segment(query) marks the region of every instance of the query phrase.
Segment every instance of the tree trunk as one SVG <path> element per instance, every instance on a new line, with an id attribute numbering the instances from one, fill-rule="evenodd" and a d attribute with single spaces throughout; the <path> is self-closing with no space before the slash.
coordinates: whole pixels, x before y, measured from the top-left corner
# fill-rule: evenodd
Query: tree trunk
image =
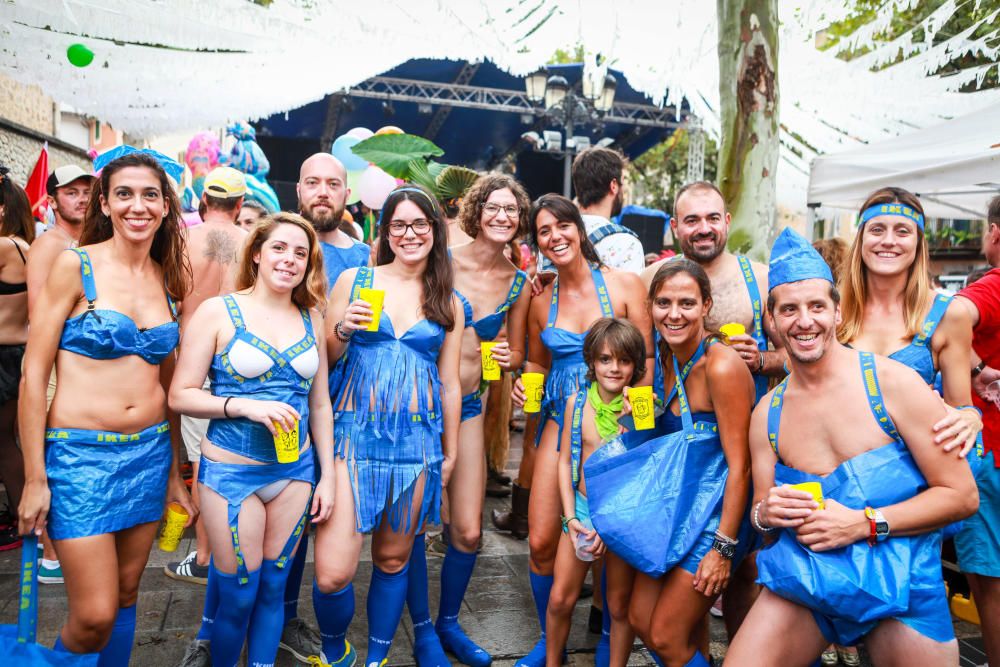
<path id="1" fill-rule="evenodd" d="M 719 44 L 718 48 L 721 113 L 721 139 L 718 168 L 719 184 L 732 217 L 729 239 L 729 249 L 746 253 L 759 260 L 765 259 L 775 234 L 776 216 L 776 193 L 775 180 L 779 148 L 778 85 L 777 71 L 778 49 L 778 0 L 717 0 Z"/>

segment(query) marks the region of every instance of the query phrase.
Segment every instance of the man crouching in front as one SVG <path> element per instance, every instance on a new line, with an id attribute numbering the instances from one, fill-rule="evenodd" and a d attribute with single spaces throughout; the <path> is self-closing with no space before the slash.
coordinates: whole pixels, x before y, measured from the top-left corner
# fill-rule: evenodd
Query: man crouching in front
<path id="1" fill-rule="evenodd" d="M 765 587 L 728 650 L 726 667 L 805 667 L 813 663 L 828 644 L 855 645 L 862 637 L 875 666 L 958 666 L 958 651 L 940 570 L 941 529 L 976 512 L 979 498 L 968 463 L 934 444 L 933 425 L 946 414 L 943 403 L 912 370 L 897 362 L 841 346 L 834 335 L 840 319 L 839 298 L 827 265 L 803 238 L 786 228 L 775 244 L 770 265 L 768 309 L 789 357 L 790 375 L 757 406 L 751 420 L 750 443 L 755 494 L 751 517 L 755 528 L 772 540 L 758 555 L 759 582 Z"/>

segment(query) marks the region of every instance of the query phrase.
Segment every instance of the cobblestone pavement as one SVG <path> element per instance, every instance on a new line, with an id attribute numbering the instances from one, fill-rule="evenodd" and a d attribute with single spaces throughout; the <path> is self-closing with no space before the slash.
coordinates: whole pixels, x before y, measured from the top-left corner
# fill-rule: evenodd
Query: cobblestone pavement
<path id="1" fill-rule="evenodd" d="M 539 634 L 528 578 L 528 542 L 515 540 L 494 531 L 489 521 L 489 511 L 508 502 L 488 498 L 484 512 L 484 544 L 461 614 L 461 622 L 471 636 L 497 659 L 494 664 L 504 667 L 531 649 Z M 196 632 L 202 612 L 204 587 L 167 578 L 161 570 L 168 561 L 182 558 L 192 547 L 193 539 L 187 538 L 173 555 L 154 548 L 142 581 L 138 605 L 137 641 L 131 665 L 145 667 L 175 667 Z M 40 586 L 39 641 L 51 645 L 66 616 L 65 588 L 60 585 Z M 569 641 L 570 665 L 592 665 L 597 636 L 586 631 L 590 600 L 581 600 L 577 605 Z M 0 623 L 16 623 L 18 550 L 0 554 Z M 348 637 L 355 646 L 364 648 L 367 634 L 365 603 L 371 572 L 370 555 L 366 544 L 355 583 L 357 612 Z M 958 635 L 972 641 L 962 641 L 963 667 L 971 667 L 985 663 L 978 627 L 957 621 Z M 412 665 L 412 629 L 406 613 L 395 638 L 388 665 Z M 311 585 L 314 562 L 311 542 L 300 597 L 300 615 L 311 623 L 315 622 L 311 601 Z M 432 614 L 436 614 L 441 559 L 429 555 L 428 560 Z M 725 633 L 721 623 L 713 618 L 711 624 L 712 654 L 720 659 L 725 651 Z M 508 473 L 514 473 L 519 460 L 520 433 L 512 444 Z M 629 665 L 651 665 L 648 654 L 636 647 Z M 286 653 L 279 652 L 278 667 L 290 667 L 296 664 Z"/>

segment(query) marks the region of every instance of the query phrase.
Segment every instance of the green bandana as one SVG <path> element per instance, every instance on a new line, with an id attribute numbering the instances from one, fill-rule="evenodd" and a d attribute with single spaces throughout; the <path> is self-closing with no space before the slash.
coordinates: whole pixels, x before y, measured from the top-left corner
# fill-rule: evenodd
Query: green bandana
<path id="1" fill-rule="evenodd" d="M 588 401 L 595 411 L 595 421 L 599 437 L 602 441 L 613 435 L 618 435 L 618 417 L 624 407 L 623 395 L 619 394 L 609 403 L 604 403 L 598 391 L 597 382 L 592 382 L 588 389 Z"/>

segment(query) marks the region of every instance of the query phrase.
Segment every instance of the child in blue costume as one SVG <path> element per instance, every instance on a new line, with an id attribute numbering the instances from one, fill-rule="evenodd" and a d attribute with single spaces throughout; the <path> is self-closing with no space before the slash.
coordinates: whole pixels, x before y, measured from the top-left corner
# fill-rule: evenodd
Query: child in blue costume
<path id="1" fill-rule="evenodd" d="M 441 569 L 441 591 L 437 623 L 431 621 L 427 596 L 427 570 L 423 536 L 418 534 L 409 564 L 407 603 L 414 629 L 414 655 L 419 667 L 446 667 L 451 663 L 443 650 L 451 651 L 463 664 L 479 667 L 490 665 L 492 657 L 465 634 L 458 621 L 460 609 L 475 566 L 480 539 L 485 479 L 485 445 L 482 394 L 488 384 L 483 378 L 480 342 L 503 340 L 494 344 L 491 357 L 503 372 L 521 367 L 527 312 L 531 296 L 526 274 L 515 267 L 505 255 L 508 244 L 525 230 L 530 200 L 519 182 L 505 174 L 488 174 L 477 178 L 463 198 L 458 222 L 472 241 L 450 249 L 456 294 L 464 311 L 465 329 L 462 335 L 460 378 L 463 397 L 455 468 L 448 486 L 448 506 L 442 511 L 448 546 Z M 479 320 L 475 319 L 476 310 L 484 311 Z"/>
<path id="2" fill-rule="evenodd" d="M 176 176 L 181 166 L 157 153 L 121 146 L 94 162 L 103 171 L 88 208 L 79 247 L 59 256 L 33 312 L 34 329 L 25 354 L 19 421 L 27 481 L 19 510 L 22 533 L 48 531 L 64 569 L 70 616 L 56 642 L 56 651 L 101 654 L 97 663 L 103 667 L 126 667 L 134 639 L 138 586 L 166 500 L 182 504 L 193 520 L 196 512 L 181 479 L 177 462 L 178 438 L 171 438 L 164 383 L 169 381 L 179 334 L 172 301 L 187 292 L 179 203 L 165 170 Z M 60 380 L 46 423 L 45 392 L 54 361 Z M 94 387 L 101 387 L 99 400 L 95 400 Z"/>
<path id="3" fill-rule="evenodd" d="M 893 361 L 850 350 L 837 343 L 834 332 L 840 319 L 839 298 L 828 267 L 806 240 L 786 228 L 772 250 L 768 308 L 788 355 L 791 374 L 755 411 L 751 431 L 755 501 L 751 518 L 757 530 L 777 538 L 758 553 L 759 582 L 765 587 L 727 652 L 727 665 L 809 665 L 830 642 L 851 646 L 863 637 L 875 664 L 940 665 L 959 662 L 940 569 L 940 528 L 973 512 L 978 502 L 969 466 L 933 444 L 933 425 L 946 414 L 939 400 L 912 371 Z M 818 485 L 822 493 L 822 507 L 813 491 L 789 486 L 807 482 Z"/>
<path id="4" fill-rule="evenodd" d="M 754 384 L 749 370 L 734 348 L 711 344 L 716 340 L 705 330 L 705 319 L 713 304 L 708 276 L 700 265 L 684 258 L 662 265 L 653 278 L 649 290 L 649 307 L 653 323 L 663 343 L 662 358 L 671 364 L 664 374 L 673 387 L 665 399 L 668 407 L 659 424 L 673 447 L 679 433 L 687 433 L 684 414 L 690 415 L 691 429 L 719 434 L 704 441 L 687 440 L 700 450 L 671 460 L 679 467 L 668 476 L 687 491 L 677 494 L 677 507 L 664 507 L 664 530 L 671 525 L 668 570 L 661 578 L 637 571 L 629 602 L 628 618 L 639 621 L 632 626 L 650 650 L 668 664 L 707 665 L 704 617 L 748 550 L 750 533 L 746 515 L 749 485 L 747 429 L 754 400 Z M 621 613 L 622 600 L 609 595 L 612 614 Z"/>
<path id="5" fill-rule="evenodd" d="M 327 339 L 330 358 L 339 360 L 343 382 L 335 404 L 334 428 L 336 445 L 337 495 L 333 520 L 319 528 L 316 537 L 316 577 L 313 599 L 322 638 L 324 664 L 352 664 L 356 654 L 345 638 L 354 610 L 351 581 L 356 570 L 364 533 L 372 533 L 373 576 L 367 603 L 369 634 L 366 665 L 378 665 L 386 660 L 407 593 L 407 571 L 415 536 L 426 522 L 438 522 L 443 483 L 447 482 L 454 461 L 460 415 L 459 354 L 464 321 L 460 305 L 454 296 L 445 225 L 437 204 L 427 192 L 413 185 L 394 189 L 385 202 L 379 227 L 377 267 L 344 272 L 333 291 L 327 311 L 333 334 Z M 385 296 L 376 331 L 366 330 L 375 313 L 362 297 L 362 289 L 384 290 Z"/>
<path id="6" fill-rule="evenodd" d="M 553 579 L 552 574 L 561 531 L 559 519 L 561 511 L 558 487 L 558 445 L 566 401 L 585 386 L 587 371 L 582 352 L 584 337 L 591 324 L 600 317 L 615 317 L 630 320 L 644 335 L 647 352 L 647 372 L 651 377 L 653 356 L 651 332 L 642 283 L 637 275 L 604 267 L 587 237 L 584 224 L 574 203 L 563 196 L 548 194 L 533 203 L 528 229 L 536 246 L 555 266 L 558 276 L 552 284 L 531 301 L 528 319 L 528 358 L 524 371 L 546 373 L 541 415 L 542 424 L 536 449 L 529 509 L 530 534 L 529 538 L 531 587 L 543 636 L 529 654 L 516 664 L 531 667 L 542 665 L 545 659 L 545 615 Z M 511 397 L 519 407 L 524 404 L 524 388 L 520 378 L 515 381 Z M 560 295 L 567 295 L 569 304 L 560 312 Z"/>
<path id="7" fill-rule="evenodd" d="M 326 386 L 324 335 L 321 316 L 315 308 L 323 303 L 324 284 L 318 239 L 309 223 L 295 214 L 279 213 L 256 224 L 244 245 L 236 281 L 237 293 L 207 300 L 193 316 L 170 393 L 171 405 L 185 414 L 211 419 L 203 444 L 199 478 L 202 511 L 213 553 L 211 576 L 220 599 L 212 625 L 210 649 L 213 666 L 232 667 L 237 663 L 246 639 L 250 664 L 273 664 L 283 626 L 286 579 L 293 554 L 310 514 L 314 523 L 327 520 L 333 504 L 332 411 Z M 275 434 L 292 433 L 291 452 L 278 458 Z M 211 377 L 211 392 L 202 389 L 206 373 Z M 318 458 L 320 475 L 314 470 Z"/>
<path id="8" fill-rule="evenodd" d="M 571 415 L 571 422 L 563 430 L 560 451 L 559 485 L 563 509 L 563 535 L 560 540 L 554 571 L 554 582 L 547 609 L 546 632 L 547 663 L 559 664 L 567 641 L 572 613 L 592 560 L 603 556 L 605 547 L 590 520 L 582 465 L 607 439 L 619 433 L 618 418 L 624 410 L 622 391 L 627 385 L 635 385 L 645 373 L 645 344 L 641 332 L 629 321 L 603 318 L 594 323 L 585 338 L 583 352 L 587 367 L 589 384 L 568 400 L 564 414 Z M 625 664 L 631 651 L 634 636 L 626 617 L 620 617 L 608 627 L 609 659 L 615 665 Z M 580 559 L 577 545 L 582 540 L 593 542 L 587 549 L 591 556 L 585 561 Z M 617 581 L 608 580 L 606 568 L 604 583 L 613 588 Z M 610 619 L 610 613 L 605 606 L 605 615 Z"/>

